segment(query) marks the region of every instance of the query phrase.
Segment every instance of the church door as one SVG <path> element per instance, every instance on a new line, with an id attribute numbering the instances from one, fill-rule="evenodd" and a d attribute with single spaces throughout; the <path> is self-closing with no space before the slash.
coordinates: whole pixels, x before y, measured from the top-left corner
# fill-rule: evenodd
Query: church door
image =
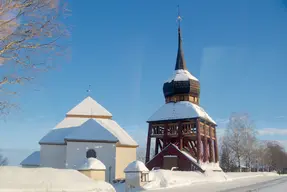
<path id="1" fill-rule="evenodd" d="M 169 169 L 169 170 L 173 167 L 178 167 L 178 158 L 177 156 L 169 155 L 168 156 L 164 156 L 163 161 L 163 169 Z"/>

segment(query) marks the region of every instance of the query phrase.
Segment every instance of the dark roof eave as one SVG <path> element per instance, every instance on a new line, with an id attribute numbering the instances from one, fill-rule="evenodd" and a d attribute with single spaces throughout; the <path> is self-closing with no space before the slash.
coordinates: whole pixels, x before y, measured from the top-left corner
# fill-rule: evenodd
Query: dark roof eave
<path id="1" fill-rule="evenodd" d="M 145 121 L 148 123 L 153 123 L 158 122 L 160 123 L 163 122 L 161 123 L 170 122 L 178 121 L 181 120 L 179 121 L 184 120 L 188 120 L 186 121 L 191 120 L 193 120 L 199 118 L 202 120 L 204 120 L 206 123 L 216 126 L 218 125 L 206 119 L 199 117 L 194 117 L 192 118 L 185 118 L 171 119 L 161 120 L 157 120 Z"/>

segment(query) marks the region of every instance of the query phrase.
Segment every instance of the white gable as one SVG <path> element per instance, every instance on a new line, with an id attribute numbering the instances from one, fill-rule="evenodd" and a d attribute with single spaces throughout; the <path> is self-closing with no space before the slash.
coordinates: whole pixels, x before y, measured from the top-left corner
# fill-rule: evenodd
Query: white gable
<path id="1" fill-rule="evenodd" d="M 205 112 L 203 108 L 197 105 L 187 101 L 182 101 L 178 102 L 172 102 L 164 104 L 163 106 L 159 108 L 159 110 L 154 113 L 148 120 L 149 121 L 171 120 L 200 117 L 213 123 L 216 124 L 216 122 Z"/>
<path id="2" fill-rule="evenodd" d="M 89 96 L 86 98 L 80 103 L 72 109 L 66 114 L 67 116 L 72 115 L 79 115 L 96 116 L 105 116 L 112 117 L 112 114 L 102 106 Z"/>

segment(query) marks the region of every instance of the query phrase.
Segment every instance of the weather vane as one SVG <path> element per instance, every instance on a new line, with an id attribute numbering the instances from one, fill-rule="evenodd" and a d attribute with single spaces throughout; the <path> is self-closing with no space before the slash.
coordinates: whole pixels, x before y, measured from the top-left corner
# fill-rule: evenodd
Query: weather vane
<path id="1" fill-rule="evenodd" d="M 89 97 L 90 95 L 91 89 L 91 85 L 89 85 L 89 89 L 87 91 Z"/>
<path id="2" fill-rule="evenodd" d="M 179 29 L 180 27 L 180 23 L 182 19 L 181 15 L 180 14 L 180 10 L 179 5 L 177 6 L 178 12 L 177 20 L 178 24 Z"/>

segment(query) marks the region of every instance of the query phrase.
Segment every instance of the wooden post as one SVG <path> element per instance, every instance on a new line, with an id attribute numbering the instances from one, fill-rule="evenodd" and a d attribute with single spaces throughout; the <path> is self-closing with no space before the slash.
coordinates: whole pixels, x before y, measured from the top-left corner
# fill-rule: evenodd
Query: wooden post
<path id="1" fill-rule="evenodd" d="M 179 142 L 178 140 L 179 144 L 179 149 L 182 150 L 183 148 L 183 141 L 182 126 L 181 121 L 179 121 L 178 124 L 178 132 Z"/>
<path id="2" fill-rule="evenodd" d="M 152 125 L 153 124 L 149 123 L 148 134 L 147 138 L 146 151 L 146 163 L 149 162 L 150 158 L 150 151 L 151 137 L 152 129 Z"/>
<path id="3" fill-rule="evenodd" d="M 208 161 L 207 150 L 208 152 L 207 144 L 208 146 L 207 137 L 207 130 L 208 126 L 207 128 L 206 124 L 204 124 L 204 135 L 203 148 L 204 152 L 203 150 L 204 157 L 203 162 L 204 162 Z"/>
<path id="4" fill-rule="evenodd" d="M 164 125 L 164 129 L 163 144 L 163 149 L 168 145 L 167 141 L 168 137 L 167 132 L 168 134 L 168 123 L 165 123 Z"/>
<path id="5" fill-rule="evenodd" d="M 197 147 L 196 145 L 197 151 L 197 162 L 200 163 L 201 149 L 201 140 L 200 125 L 200 120 L 201 119 L 197 118 L 196 122 L 196 126 L 197 134 L 196 132 L 197 136 Z"/>
<path id="6" fill-rule="evenodd" d="M 214 135 L 215 139 L 214 142 L 214 147 L 215 159 L 216 164 L 217 163 L 219 159 L 218 148 L 217 137 L 215 127 L 214 129 Z"/>
<path id="7" fill-rule="evenodd" d="M 208 161 L 213 162 L 214 162 L 214 156 L 213 152 L 214 148 L 213 145 L 212 132 L 212 128 L 213 127 L 209 126 L 210 136 L 210 146 L 209 144 L 210 149 L 209 147 L 210 153 L 210 160 Z"/>
<path id="8" fill-rule="evenodd" d="M 155 149 L 155 155 L 157 155 L 159 150 L 159 138 L 156 138 Z"/>

